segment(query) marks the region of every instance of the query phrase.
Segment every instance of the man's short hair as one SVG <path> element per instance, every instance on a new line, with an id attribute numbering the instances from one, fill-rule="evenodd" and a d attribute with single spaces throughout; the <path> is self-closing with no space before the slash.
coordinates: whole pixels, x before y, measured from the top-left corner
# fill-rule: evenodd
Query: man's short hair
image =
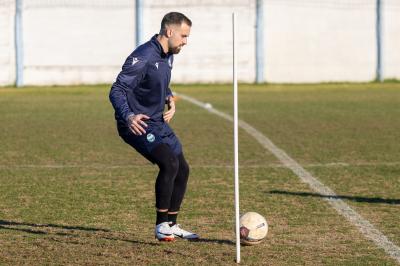
<path id="1" fill-rule="evenodd" d="M 160 31 L 163 32 L 165 32 L 166 28 L 166 26 L 174 24 L 176 25 L 180 25 L 183 23 L 184 23 L 191 27 L 192 25 L 192 21 L 183 14 L 178 12 L 169 12 L 171 13 L 167 13 L 163 18 L 161 23 L 161 27 Z"/>

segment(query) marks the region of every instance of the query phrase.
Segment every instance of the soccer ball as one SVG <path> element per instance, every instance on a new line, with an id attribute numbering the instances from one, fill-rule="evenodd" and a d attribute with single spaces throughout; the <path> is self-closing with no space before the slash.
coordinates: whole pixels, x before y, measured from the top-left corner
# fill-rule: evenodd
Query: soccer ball
<path id="1" fill-rule="evenodd" d="M 268 232 L 268 225 L 266 219 L 261 215 L 255 212 L 247 212 L 240 217 L 240 233 L 241 243 L 245 245 L 252 245 L 259 244 L 266 236 Z"/>
<path id="2" fill-rule="evenodd" d="M 209 103 L 205 103 L 204 107 L 207 109 L 212 109 L 212 105 Z"/>

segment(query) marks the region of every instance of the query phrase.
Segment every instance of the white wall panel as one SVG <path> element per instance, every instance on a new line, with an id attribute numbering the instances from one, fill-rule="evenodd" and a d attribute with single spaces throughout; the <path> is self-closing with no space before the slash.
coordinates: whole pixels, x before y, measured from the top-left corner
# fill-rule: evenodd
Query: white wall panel
<path id="1" fill-rule="evenodd" d="M 376 19 L 375 0 L 264 0 L 264 77 L 267 82 L 319 82 L 342 81 L 372 81 L 376 74 Z M 30 85 L 113 83 L 126 57 L 135 47 L 135 0 L 24 0 L 23 19 L 24 73 L 24 84 Z M 238 12 L 238 77 L 240 81 L 251 82 L 255 81 L 255 16 L 256 0 L 183 0 L 179 1 L 165 0 L 143 0 L 143 40 L 147 41 L 158 32 L 163 15 L 171 11 L 183 12 L 194 22 L 187 46 L 175 58 L 172 81 L 176 83 L 209 82 L 230 82 L 232 77 L 232 36 L 231 13 Z M 400 79 L 400 0 L 383 0 L 383 77 Z M 0 0 L 0 85 L 9 85 L 15 83 L 14 19 L 15 0 Z"/>

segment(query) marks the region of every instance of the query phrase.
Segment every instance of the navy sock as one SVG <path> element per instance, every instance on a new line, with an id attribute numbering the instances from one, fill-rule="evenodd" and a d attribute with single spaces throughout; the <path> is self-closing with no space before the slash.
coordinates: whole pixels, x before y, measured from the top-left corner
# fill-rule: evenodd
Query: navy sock
<path id="1" fill-rule="evenodd" d="M 172 226 L 176 224 L 178 213 L 174 213 L 176 214 L 168 214 L 168 221 L 170 224 L 170 226 Z"/>
<path id="2" fill-rule="evenodd" d="M 157 225 L 164 222 L 168 222 L 168 213 L 167 211 L 163 212 L 161 212 L 157 211 L 156 214 L 157 212 L 156 225 Z"/>

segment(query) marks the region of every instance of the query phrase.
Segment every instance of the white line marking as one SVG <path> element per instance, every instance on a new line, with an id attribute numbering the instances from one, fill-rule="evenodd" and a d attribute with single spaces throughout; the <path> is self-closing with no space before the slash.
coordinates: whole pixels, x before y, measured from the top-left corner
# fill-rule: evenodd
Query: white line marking
<path id="1" fill-rule="evenodd" d="M 392 242 L 382 233 L 372 225 L 369 221 L 365 219 L 342 200 L 338 198 L 335 192 L 314 177 L 298 163 L 293 159 L 284 151 L 276 146 L 272 141 L 246 122 L 239 120 L 239 126 L 258 141 L 262 146 L 276 156 L 282 164 L 293 171 L 303 182 L 308 184 L 313 190 L 320 194 L 330 196 L 322 198 L 327 201 L 337 212 L 343 216 L 358 228 L 364 236 L 370 239 L 379 247 L 383 248 L 389 256 L 396 260 L 400 265 L 400 248 Z M 204 103 L 186 95 L 174 93 L 185 100 L 229 121 L 233 121 L 233 118 L 229 115 L 215 109 Z"/>

